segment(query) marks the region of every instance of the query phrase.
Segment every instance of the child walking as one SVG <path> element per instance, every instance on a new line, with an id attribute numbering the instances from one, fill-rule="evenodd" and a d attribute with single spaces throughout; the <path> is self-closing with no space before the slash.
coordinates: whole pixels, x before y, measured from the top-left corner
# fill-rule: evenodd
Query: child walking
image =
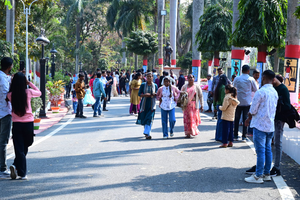
<path id="1" fill-rule="evenodd" d="M 72 95 L 73 109 L 73 114 L 76 114 L 77 112 L 78 100 L 76 94 L 75 87 L 75 83 L 73 86 Z"/>
<path id="2" fill-rule="evenodd" d="M 12 179 L 15 179 L 19 176 L 21 180 L 27 180 L 27 175 L 26 156 L 28 152 L 28 147 L 31 146 L 34 140 L 34 117 L 32 113 L 31 102 L 31 98 L 36 97 L 40 97 L 41 93 L 37 87 L 32 83 L 27 80 L 25 76 L 22 72 L 19 72 L 14 75 L 11 86 L 10 91 L 7 96 L 8 100 L 11 102 L 12 108 L 12 119 L 13 123 L 12 134 L 13 142 L 14 146 L 15 156 L 14 162 L 12 166 L 10 166 L 11 176 Z M 26 89 L 28 84 L 32 89 Z"/>
<path id="3" fill-rule="evenodd" d="M 235 111 L 240 102 L 237 99 L 237 90 L 233 85 L 229 84 L 225 86 L 225 95 L 222 106 L 218 107 L 222 112 L 221 120 L 222 119 L 223 120 L 222 129 L 223 127 L 222 136 L 222 142 L 223 144 L 219 147 L 221 148 L 232 147 L 233 145 L 233 123 L 235 116 Z"/>

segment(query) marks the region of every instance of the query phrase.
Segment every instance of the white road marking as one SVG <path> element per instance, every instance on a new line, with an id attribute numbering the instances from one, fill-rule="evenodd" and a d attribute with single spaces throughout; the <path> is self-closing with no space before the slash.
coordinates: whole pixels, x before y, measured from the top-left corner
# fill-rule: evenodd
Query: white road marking
<path id="1" fill-rule="evenodd" d="M 29 147 L 32 147 L 48 139 L 64 128 L 73 121 L 74 117 L 70 117 L 72 118 L 69 118 L 69 120 L 53 131 L 47 135 L 36 141 L 32 144 L 33 145 Z M 8 155 L 7 158 L 8 159 L 12 158 L 16 155 L 13 153 L 12 153 Z"/>
<path id="2" fill-rule="evenodd" d="M 273 177 L 273 180 L 281 196 L 281 199 L 284 200 L 294 200 L 294 197 L 290 189 L 287 185 L 282 176 L 276 176 L 278 177 Z M 248 144 L 255 154 L 256 154 L 255 147 L 254 149 L 254 144 L 251 140 L 247 139 L 246 142 Z"/>

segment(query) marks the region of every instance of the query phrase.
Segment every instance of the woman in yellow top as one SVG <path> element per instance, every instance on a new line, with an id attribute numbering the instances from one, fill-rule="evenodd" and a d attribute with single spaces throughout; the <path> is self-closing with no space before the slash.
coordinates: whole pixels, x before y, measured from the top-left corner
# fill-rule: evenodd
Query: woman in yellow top
<path id="1" fill-rule="evenodd" d="M 131 115 L 136 114 L 139 112 L 140 104 L 140 97 L 138 95 L 139 89 L 142 83 L 141 78 L 142 78 L 141 73 L 137 73 L 131 83 L 131 91 L 132 89 L 130 101 L 131 104 L 130 109 L 130 113 Z"/>

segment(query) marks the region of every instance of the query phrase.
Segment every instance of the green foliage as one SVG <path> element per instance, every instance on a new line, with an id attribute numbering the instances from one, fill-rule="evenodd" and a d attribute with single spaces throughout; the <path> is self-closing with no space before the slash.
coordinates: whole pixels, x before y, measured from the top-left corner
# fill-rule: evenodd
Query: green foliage
<path id="1" fill-rule="evenodd" d="M 53 96 L 57 96 L 62 95 L 60 94 L 64 92 L 64 82 L 61 80 L 57 81 L 47 81 L 46 88 L 50 93 Z"/>
<path id="2" fill-rule="evenodd" d="M 182 69 L 190 69 L 192 65 L 192 51 L 189 51 L 188 53 L 180 57 L 179 57 L 177 65 Z"/>
<path id="3" fill-rule="evenodd" d="M 231 47 L 228 42 L 231 35 L 232 29 L 232 12 L 227 9 L 222 7 L 218 5 L 214 5 L 206 9 L 203 15 L 199 18 L 200 24 L 200 30 L 196 35 L 196 39 L 199 45 L 198 48 L 199 51 L 211 52 L 218 51 L 230 51 Z"/>
<path id="4" fill-rule="evenodd" d="M 52 81 L 56 82 L 61 80 L 64 85 L 66 85 L 68 82 L 69 84 L 70 78 L 69 76 L 65 76 L 62 70 L 58 70 L 60 71 L 55 72 L 54 80 Z M 46 75 L 46 79 L 47 83 L 49 80 L 51 83 L 52 79 L 51 77 L 48 76 L 50 75 Z"/>
<path id="5" fill-rule="evenodd" d="M 33 97 L 35 98 L 31 98 L 31 104 L 32 112 L 35 113 L 36 113 L 36 111 L 40 109 L 43 105 L 42 99 L 39 97 Z"/>
<path id="6" fill-rule="evenodd" d="M 12 7 L 12 6 L 9 0 L 0 0 L 3 1 L 5 6 L 8 6 L 9 9 L 13 8 Z"/>
<path id="7" fill-rule="evenodd" d="M 108 67 L 108 63 L 106 59 L 104 58 L 100 58 L 98 64 L 99 62 L 99 68 L 102 70 L 106 70 Z"/>
<path id="8" fill-rule="evenodd" d="M 125 38 L 125 41 L 127 45 L 127 49 L 132 52 L 138 55 L 141 55 L 146 56 L 150 54 L 156 53 L 158 50 L 157 34 L 152 33 L 139 30 L 137 31 L 132 31 L 129 38 Z"/>
<path id="9" fill-rule="evenodd" d="M 17 72 L 18 72 L 19 66 L 20 66 L 19 61 L 20 63 L 19 56 L 16 54 L 12 54 L 11 49 L 11 45 L 10 43 L 3 40 L 0 40 L 0 60 L 4 57 L 8 57 L 13 58 L 14 61 L 13 66 L 11 73 L 13 74 Z"/>
<path id="10" fill-rule="evenodd" d="M 239 19 L 236 24 L 236 29 L 233 34 L 231 40 L 233 45 L 237 47 L 242 47 L 246 46 L 251 47 L 257 47 L 263 45 L 271 46 L 275 47 L 279 47 L 283 42 L 282 38 L 285 38 L 286 30 L 286 21 L 285 19 L 287 11 L 287 0 L 240 0 L 238 7 L 240 14 Z"/>

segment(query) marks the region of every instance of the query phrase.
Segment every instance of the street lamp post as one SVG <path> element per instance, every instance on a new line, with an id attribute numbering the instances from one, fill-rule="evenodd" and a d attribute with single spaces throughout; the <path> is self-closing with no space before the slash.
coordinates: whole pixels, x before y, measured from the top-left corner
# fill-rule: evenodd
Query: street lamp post
<path id="1" fill-rule="evenodd" d="M 30 15 L 30 10 L 33 3 L 37 1 L 38 0 L 34 0 L 27 9 L 26 7 L 25 9 L 25 2 L 24 4 L 23 0 L 21 0 L 23 4 L 23 7 L 24 13 L 26 16 L 26 62 L 25 60 L 26 64 L 26 77 L 28 80 L 29 74 L 29 70 L 28 55 L 28 15 Z"/>
<path id="2" fill-rule="evenodd" d="M 42 56 L 40 60 L 40 90 L 42 93 L 42 97 L 41 95 L 42 101 L 43 103 L 42 108 L 40 111 L 39 117 L 46 117 L 46 103 L 45 99 L 46 91 L 45 86 L 46 82 L 45 71 L 45 64 L 46 60 L 44 57 L 44 45 L 46 45 L 50 43 L 50 42 L 45 36 L 45 30 L 43 29 L 41 29 L 41 33 L 39 37 L 36 40 L 37 43 L 42 45 Z"/>
<path id="3" fill-rule="evenodd" d="M 53 42 L 53 47 L 50 51 L 50 52 L 52 55 L 51 70 L 51 75 L 52 79 L 54 79 L 55 73 L 55 62 L 54 57 L 55 59 L 55 53 L 56 55 L 57 51 L 54 47 L 54 43 Z"/>
<path id="4" fill-rule="evenodd" d="M 46 75 L 48 75 L 49 65 L 48 66 L 49 57 L 44 58 L 46 59 Z"/>

